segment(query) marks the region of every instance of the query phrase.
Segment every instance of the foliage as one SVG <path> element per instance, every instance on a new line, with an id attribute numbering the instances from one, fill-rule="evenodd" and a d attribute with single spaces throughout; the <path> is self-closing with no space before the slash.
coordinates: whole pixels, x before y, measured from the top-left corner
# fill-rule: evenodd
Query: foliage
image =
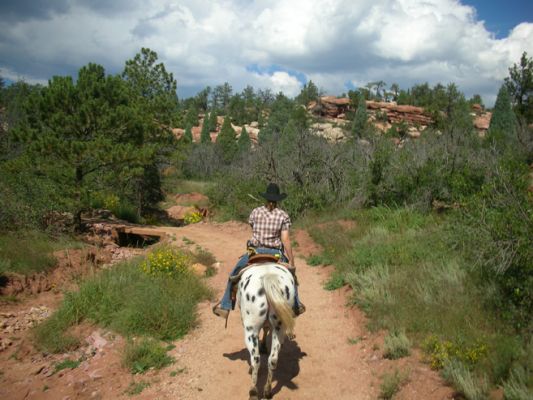
<path id="1" fill-rule="evenodd" d="M 34 329 L 34 336 L 39 349 L 49 352 L 60 352 L 77 347 L 78 340 L 68 333 L 68 329 L 84 320 L 89 320 L 102 326 L 107 327 L 125 336 L 134 335 L 150 336 L 162 340 L 172 340 L 182 336 L 196 324 L 196 303 L 209 296 L 209 290 L 195 274 L 147 275 L 140 267 L 141 260 L 135 260 L 117 265 L 112 269 L 105 270 L 81 284 L 78 292 L 67 292 L 58 310 L 49 318 Z"/>
<path id="2" fill-rule="evenodd" d="M 306 106 L 312 101 L 317 101 L 319 97 L 319 92 L 318 88 L 315 83 L 310 80 L 309 82 L 305 83 L 301 90 L 299 95 L 294 100 L 299 104 Z"/>
<path id="3" fill-rule="evenodd" d="M 211 143 L 210 128 L 210 117 L 209 120 L 207 115 L 208 114 L 206 114 L 203 122 L 200 137 L 200 142 L 203 143 Z M 210 113 L 214 115 L 217 115 L 212 112 Z M 192 140 L 192 136 L 191 134 L 191 138 Z"/>
<path id="4" fill-rule="evenodd" d="M 446 362 L 443 371 L 444 378 L 452 383 L 457 390 L 464 395 L 467 400 L 483 400 L 487 398 L 488 392 L 488 388 L 487 381 L 484 379 L 478 380 L 465 365 L 458 361 L 453 360 Z"/>
<path id="5" fill-rule="evenodd" d="M 190 213 L 185 216 L 184 221 L 185 225 L 194 224 L 202 221 L 203 217 L 201 213 L 202 212 L 197 211 L 197 212 Z"/>
<path id="6" fill-rule="evenodd" d="M 384 357 L 390 359 L 397 359 L 408 356 L 410 353 L 411 344 L 404 332 L 398 331 L 392 331 L 385 337 L 384 342 Z"/>
<path id="7" fill-rule="evenodd" d="M 64 369 L 73 369 L 77 368 L 80 364 L 81 363 L 78 359 L 78 361 L 74 360 L 66 359 L 54 365 L 54 374 Z"/>
<path id="8" fill-rule="evenodd" d="M 524 52 L 521 57 L 519 64 L 513 64 L 513 66 L 509 68 L 509 77 L 505 78 L 505 83 L 517 115 L 524 118 L 528 124 L 533 122 L 533 59 L 527 56 L 527 52 Z"/>
<path id="9" fill-rule="evenodd" d="M 365 99 L 361 93 L 359 96 L 357 108 L 352 124 L 351 130 L 353 137 L 358 138 L 364 138 L 367 126 L 368 116 L 366 108 L 366 104 Z"/>
<path id="10" fill-rule="evenodd" d="M 392 399 L 396 393 L 400 390 L 402 385 L 403 385 L 408 381 L 409 371 L 401 372 L 396 368 L 393 373 L 387 373 L 382 376 L 382 381 L 380 385 L 380 390 L 379 399 Z"/>
<path id="11" fill-rule="evenodd" d="M 236 139 L 236 133 L 232 127 L 230 118 L 226 116 L 220 132 L 217 138 L 216 144 L 223 158 L 224 162 L 229 164 L 234 158 L 238 150 Z"/>
<path id="12" fill-rule="evenodd" d="M 429 335 L 423 343 L 423 347 L 428 355 L 430 364 L 433 369 L 441 369 L 445 367 L 446 363 L 453 361 L 459 361 L 466 365 L 473 366 L 480 361 L 480 359 L 486 355 L 487 351 L 487 345 L 481 342 L 474 343 L 468 346 L 458 343 L 453 343 L 447 340 L 440 340 L 436 335 Z"/>
<path id="13" fill-rule="evenodd" d="M 140 267 L 144 273 L 154 276 L 177 276 L 187 274 L 189 273 L 189 266 L 191 262 L 189 255 L 177 249 L 166 246 L 161 246 L 151 251 L 141 263 Z"/>
<path id="14" fill-rule="evenodd" d="M 192 130 L 191 125 L 187 125 L 183 136 L 183 140 L 184 142 L 189 144 L 193 142 Z"/>
<path id="15" fill-rule="evenodd" d="M 139 394 L 146 388 L 150 386 L 150 383 L 145 381 L 136 382 L 132 381 L 128 387 L 125 392 L 125 394 L 127 394 L 130 396 L 138 395 Z"/>
<path id="16" fill-rule="evenodd" d="M 52 239 L 45 234 L 37 231 L 18 231 L 7 234 L 0 234 L 0 276 L 9 273 L 27 274 L 49 270 L 56 265 L 56 261 L 52 254 L 54 248 Z"/>
<path id="17" fill-rule="evenodd" d="M 498 93 L 488 132 L 488 139 L 492 142 L 498 142 L 503 143 L 515 140 L 516 138 L 516 118 L 514 112 L 512 111 L 510 98 L 508 90 L 506 86 L 502 85 Z"/>
<path id="18" fill-rule="evenodd" d="M 147 338 L 143 338 L 136 341 L 130 339 L 126 345 L 123 358 L 123 365 L 133 374 L 142 374 L 151 369 L 160 369 L 172 364 L 173 358 L 168 355 L 166 349 L 156 340 Z"/>
<path id="19" fill-rule="evenodd" d="M 251 149 L 251 142 L 250 137 L 244 126 L 243 125 L 242 130 L 237 142 L 238 149 L 238 153 L 241 154 L 249 152 Z"/>

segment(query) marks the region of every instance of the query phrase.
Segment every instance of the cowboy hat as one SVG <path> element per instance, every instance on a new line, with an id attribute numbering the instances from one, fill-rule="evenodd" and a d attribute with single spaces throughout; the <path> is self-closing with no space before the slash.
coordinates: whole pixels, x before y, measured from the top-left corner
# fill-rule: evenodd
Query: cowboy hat
<path id="1" fill-rule="evenodd" d="M 269 201 L 277 202 L 282 200 L 286 198 L 288 194 L 284 193 L 280 193 L 280 190 L 277 184 L 273 183 L 269 183 L 268 187 L 267 185 L 266 193 L 259 193 L 262 197 Z"/>

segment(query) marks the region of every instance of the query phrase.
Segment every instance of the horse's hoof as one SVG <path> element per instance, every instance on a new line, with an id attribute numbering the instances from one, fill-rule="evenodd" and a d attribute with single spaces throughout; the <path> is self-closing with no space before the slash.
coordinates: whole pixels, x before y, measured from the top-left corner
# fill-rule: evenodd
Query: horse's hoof
<path id="1" fill-rule="evenodd" d="M 258 390 L 255 388 L 251 388 L 249 392 L 249 400 L 259 400 L 258 394 Z"/>
<path id="2" fill-rule="evenodd" d="M 264 393 L 264 399 L 272 399 L 272 393 L 269 389 L 269 391 L 265 390 Z"/>

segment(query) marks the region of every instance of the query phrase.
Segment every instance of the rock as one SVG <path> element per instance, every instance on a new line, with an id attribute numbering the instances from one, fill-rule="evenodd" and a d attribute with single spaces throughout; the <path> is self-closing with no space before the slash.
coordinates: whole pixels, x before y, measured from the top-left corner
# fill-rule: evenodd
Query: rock
<path id="1" fill-rule="evenodd" d="M 104 373 L 103 369 L 95 369 L 97 370 L 90 371 L 88 374 L 89 377 L 93 380 L 98 380 L 103 378 L 104 377 Z"/>
<path id="2" fill-rule="evenodd" d="M 100 331 L 96 330 L 98 331 L 93 332 L 86 340 L 88 344 L 97 350 L 101 350 L 109 343 L 106 339 L 101 336 Z"/>

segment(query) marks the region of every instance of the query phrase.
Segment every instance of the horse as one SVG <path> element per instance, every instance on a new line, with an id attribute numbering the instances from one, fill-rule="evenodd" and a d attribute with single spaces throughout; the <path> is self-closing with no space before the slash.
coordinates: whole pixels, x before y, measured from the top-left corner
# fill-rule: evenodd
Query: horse
<path id="1" fill-rule="evenodd" d="M 238 286 L 237 297 L 239 304 L 244 331 L 245 343 L 250 356 L 250 372 L 252 376 L 252 386 L 249 391 L 249 400 L 258 400 L 257 380 L 260 363 L 260 349 L 266 349 L 266 339 L 269 329 L 272 337 L 270 354 L 268 360 L 268 376 L 263 392 L 263 398 L 272 399 L 272 382 L 273 372 L 277 367 L 279 351 L 286 337 L 292 338 L 295 324 L 295 316 L 293 310 L 295 299 L 295 281 L 290 271 L 284 266 L 274 262 L 268 262 L 260 264 L 255 264 L 247 269 L 242 275 Z M 264 328 L 263 342 L 260 344 L 259 335 L 262 328 Z"/>

